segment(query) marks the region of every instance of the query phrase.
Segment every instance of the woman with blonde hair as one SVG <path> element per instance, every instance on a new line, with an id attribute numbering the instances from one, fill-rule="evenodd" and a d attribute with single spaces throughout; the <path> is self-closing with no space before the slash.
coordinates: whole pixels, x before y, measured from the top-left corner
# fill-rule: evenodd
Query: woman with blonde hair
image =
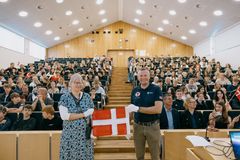
<path id="1" fill-rule="evenodd" d="M 202 113 L 198 111 L 196 111 L 196 102 L 194 98 L 190 97 L 191 98 L 187 98 L 184 103 L 185 111 L 182 113 L 181 118 L 181 124 L 183 129 L 199 129 L 203 128 L 203 122 Z"/>
<path id="2" fill-rule="evenodd" d="M 71 76 L 69 84 L 71 91 L 62 95 L 59 102 L 59 107 L 60 115 L 63 121 L 63 127 L 60 146 L 60 160 L 93 160 L 94 158 L 93 142 L 90 137 L 91 131 L 89 125 L 91 116 L 94 110 L 94 105 L 89 94 L 82 92 L 84 86 L 84 82 L 80 74 L 76 73 Z"/>

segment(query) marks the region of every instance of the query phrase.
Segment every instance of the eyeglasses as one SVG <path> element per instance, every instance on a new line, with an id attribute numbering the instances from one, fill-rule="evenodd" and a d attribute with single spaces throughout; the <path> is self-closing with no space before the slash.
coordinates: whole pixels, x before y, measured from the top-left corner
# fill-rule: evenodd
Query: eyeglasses
<path id="1" fill-rule="evenodd" d="M 84 83 L 80 82 L 72 82 L 76 85 L 82 85 Z"/>

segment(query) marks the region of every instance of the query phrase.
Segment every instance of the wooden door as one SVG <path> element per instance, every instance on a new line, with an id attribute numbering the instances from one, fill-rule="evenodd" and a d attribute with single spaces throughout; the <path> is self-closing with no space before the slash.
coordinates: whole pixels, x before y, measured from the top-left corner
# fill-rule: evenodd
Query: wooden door
<path id="1" fill-rule="evenodd" d="M 128 67 L 128 59 L 130 56 L 135 57 L 135 54 L 134 50 L 108 50 L 108 54 L 107 52 L 108 57 L 112 57 L 113 59 L 113 66 L 116 67 Z"/>

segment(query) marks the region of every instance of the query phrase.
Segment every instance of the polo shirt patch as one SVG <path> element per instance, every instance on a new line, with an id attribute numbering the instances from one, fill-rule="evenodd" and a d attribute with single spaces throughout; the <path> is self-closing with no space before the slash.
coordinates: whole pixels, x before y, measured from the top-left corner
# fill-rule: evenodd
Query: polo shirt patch
<path id="1" fill-rule="evenodd" d="M 153 94 L 153 92 L 147 92 L 148 96 L 150 94 Z"/>
<path id="2" fill-rule="evenodd" d="M 141 96 L 140 95 L 140 92 L 136 92 L 135 95 L 137 97 Z"/>

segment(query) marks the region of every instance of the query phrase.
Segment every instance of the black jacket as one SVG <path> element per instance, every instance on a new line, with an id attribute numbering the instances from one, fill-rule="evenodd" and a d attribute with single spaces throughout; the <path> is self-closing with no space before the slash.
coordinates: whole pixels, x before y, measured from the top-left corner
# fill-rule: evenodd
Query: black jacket
<path id="1" fill-rule="evenodd" d="M 163 106 L 162 111 L 160 115 L 160 128 L 163 129 L 168 129 L 168 121 L 165 108 Z M 174 129 L 179 129 L 180 127 L 180 119 L 178 111 L 176 109 L 172 108 L 172 112 L 173 122 Z"/>
<path id="2" fill-rule="evenodd" d="M 202 113 L 198 111 L 195 110 L 193 114 L 192 116 L 191 114 L 188 110 L 186 110 L 181 114 L 180 118 L 181 116 L 181 128 L 186 129 L 200 129 L 204 128 L 203 121 Z M 194 116 L 193 117 L 195 121 L 196 126 L 195 128 L 193 127 L 192 118 L 190 117 Z"/>

